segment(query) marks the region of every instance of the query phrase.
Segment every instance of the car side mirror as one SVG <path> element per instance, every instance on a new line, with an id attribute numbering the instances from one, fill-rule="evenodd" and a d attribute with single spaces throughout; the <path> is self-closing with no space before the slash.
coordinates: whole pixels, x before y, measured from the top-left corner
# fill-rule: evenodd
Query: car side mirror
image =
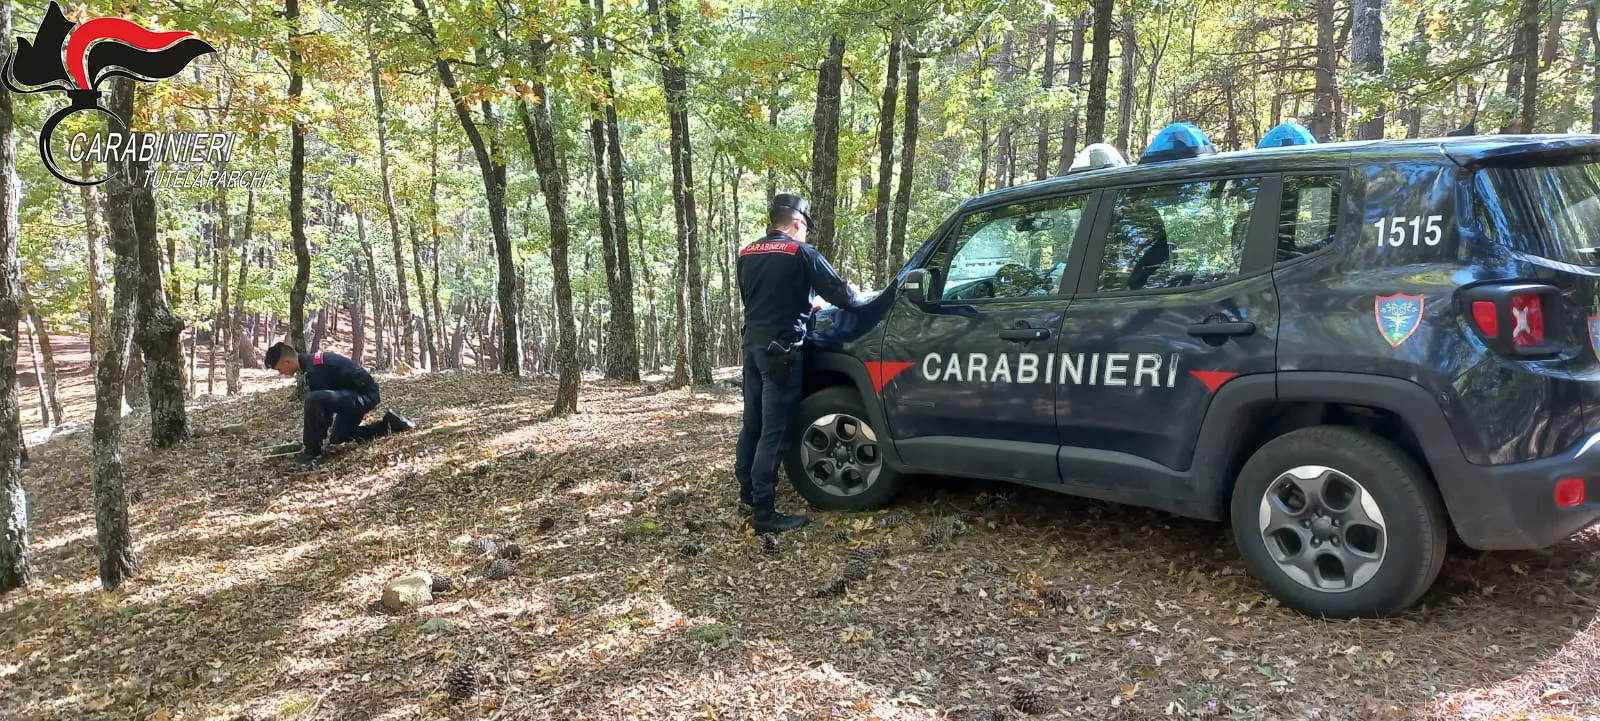
<path id="1" fill-rule="evenodd" d="M 900 282 L 900 292 L 907 300 L 916 305 L 921 306 L 926 303 L 926 291 L 932 279 L 931 273 L 925 269 L 916 269 L 908 272 Z"/>

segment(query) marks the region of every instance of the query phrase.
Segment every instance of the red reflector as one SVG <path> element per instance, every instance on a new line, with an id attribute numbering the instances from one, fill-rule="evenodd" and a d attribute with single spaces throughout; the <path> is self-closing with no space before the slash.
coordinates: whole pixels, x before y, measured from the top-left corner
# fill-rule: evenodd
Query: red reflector
<path id="1" fill-rule="evenodd" d="M 1480 331 L 1488 338 L 1492 339 L 1498 337 L 1499 333 L 1498 324 L 1498 309 L 1494 301 L 1481 300 L 1472 302 L 1472 315 Z"/>
<path id="2" fill-rule="evenodd" d="M 1568 478 L 1561 480 L 1556 484 L 1554 494 L 1555 503 L 1558 507 L 1567 508 L 1575 507 L 1584 503 L 1586 494 L 1585 481 L 1581 478 Z"/>
<path id="3" fill-rule="evenodd" d="M 1544 344 L 1545 338 L 1541 296 L 1533 294 L 1517 295 L 1511 298 L 1511 308 L 1513 324 L 1512 335 L 1514 346 L 1535 346 Z"/>

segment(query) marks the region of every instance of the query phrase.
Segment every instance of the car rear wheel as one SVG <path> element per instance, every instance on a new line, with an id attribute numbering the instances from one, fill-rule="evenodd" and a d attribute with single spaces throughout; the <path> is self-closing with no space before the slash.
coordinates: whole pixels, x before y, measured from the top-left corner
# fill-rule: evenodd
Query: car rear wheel
<path id="1" fill-rule="evenodd" d="M 785 469 L 795 489 L 814 507 L 826 510 L 867 510 L 881 507 L 889 502 L 900 489 L 901 475 L 885 462 L 881 444 L 888 441 L 883 429 L 873 427 L 858 394 L 852 387 L 832 387 L 816 392 L 802 401 L 797 421 L 799 432 L 785 457 Z"/>
<path id="2" fill-rule="evenodd" d="M 1232 532 L 1250 572 L 1283 603 L 1313 616 L 1341 618 L 1385 616 L 1410 607 L 1430 587 L 1440 572 L 1447 547 L 1447 521 L 1436 488 L 1418 464 L 1393 444 L 1365 430 L 1339 426 L 1322 426 L 1296 430 L 1270 441 L 1249 458 L 1237 479 L 1231 508 Z"/>

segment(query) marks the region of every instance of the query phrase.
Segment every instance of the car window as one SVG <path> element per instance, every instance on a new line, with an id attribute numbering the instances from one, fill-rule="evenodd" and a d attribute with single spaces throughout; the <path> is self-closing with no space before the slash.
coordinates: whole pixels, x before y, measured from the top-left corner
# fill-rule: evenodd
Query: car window
<path id="1" fill-rule="evenodd" d="M 1237 275 L 1260 182 L 1257 178 L 1200 181 L 1178 184 L 1121 189 L 1116 192 L 1111 223 L 1105 240 L 1097 290 L 1103 292 L 1183 287 L 1218 282 Z"/>
<path id="2" fill-rule="evenodd" d="M 1049 295 L 1057 292 L 1086 202 L 1087 195 L 1074 195 L 1020 203 L 973 213 L 962 220 L 953 239 L 931 258 L 928 267 L 934 270 L 941 300 L 966 300 Z"/>
<path id="3" fill-rule="evenodd" d="M 1282 205 L 1280 211 L 1276 260 L 1281 262 L 1312 253 L 1328 245 L 1336 238 L 1338 213 L 1341 199 L 1341 177 L 1329 175 L 1292 175 L 1284 177 Z"/>

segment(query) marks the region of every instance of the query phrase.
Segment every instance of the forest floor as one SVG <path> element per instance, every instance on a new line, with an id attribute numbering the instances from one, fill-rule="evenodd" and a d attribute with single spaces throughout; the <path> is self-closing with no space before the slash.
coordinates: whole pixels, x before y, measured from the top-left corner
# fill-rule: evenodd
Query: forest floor
<path id="1" fill-rule="evenodd" d="M 418 430 L 336 452 L 319 473 L 299 472 L 259 457 L 259 448 L 294 439 L 300 414 L 283 383 L 238 398 L 195 405 L 191 418 L 203 435 L 176 450 L 145 452 L 146 415 L 129 415 L 127 474 L 140 575 L 114 594 L 98 590 L 87 431 L 61 434 L 35 447 L 25 475 L 33 504 L 36 585 L 0 600 L 0 719 L 873 719 L 1024 718 L 1005 706 L 1019 688 L 1038 689 L 1056 709 L 1032 718 L 1447 719 L 1600 718 L 1600 534 L 1593 530 L 1543 553 L 1452 553 L 1438 584 L 1412 612 L 1384 621 L 1325 622 L 1279 607 L 1247 576 L 1223 526 L 1010 486 L 918 478 L 889 510 L 859 514 L 820 513 L 769 553 L 737 512 L 731 466 L 740 405 L 730 392 L 654 392 L 646 386 L 585 384 L 580 415 L 550 420 L 551 384 L 460 372 L 381 377 L 386 403 L 414 416 Z M 386 582 L 417 569 L 449 574 L 456 586 L 411 613 L 388 614 L 377 601 Z M 818 594 L 840 576 L 850 549 L 888 544 L 867 578 L 838 597 Z M 521 544 L 514 577 L 492 582 L 474 542 L 484 537 Z M 477 663 L 483 687 L 467 701 L 448 700 L 445 679 L 463 660 Z M 971 530 L 928 548 L 918 540 L 958 515 Z M 792 509 L 801 503 L 787 487 L 780 503 Z"/>

